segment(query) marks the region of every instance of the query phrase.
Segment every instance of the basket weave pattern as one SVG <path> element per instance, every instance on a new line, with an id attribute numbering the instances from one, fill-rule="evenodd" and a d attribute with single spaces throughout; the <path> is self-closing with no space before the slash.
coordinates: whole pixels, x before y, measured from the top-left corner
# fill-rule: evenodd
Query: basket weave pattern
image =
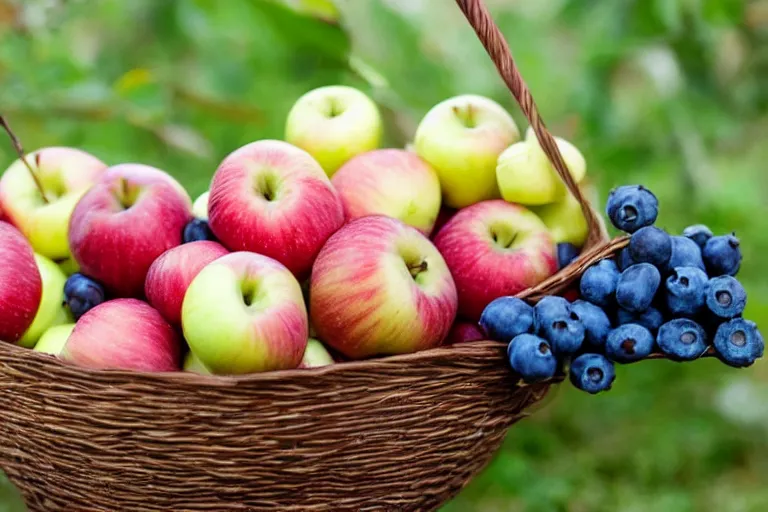
<path id="1" fill-rule="evenodd" d="M 506 363 L 505 344 L 485 341 L 435 349 L 415 354 L 338 364 L 322 368 L 267 373 L 234 378 L 87 370 L 67 365 L 52 357 L 0 342 L 0 465 L 24 494 L 32 511 L 175 511 L 279 510 L 284 511 L 433 510 L 453 496 L 490 460 L 510 426 L 526 415 L 525 410 L 544 396 L 552 382 L 522 387 Z M 607 243 L 605 228 L 572 179 L 501 34 L 480 0 L 456 0 L 536 133 L 545 152 L 570 191 L 580 201 L 591 232 L 585 250 L 578 260 L 545 282 L 518 295 L 533 303 L 544 296 L 561 293 L 576 281 L 589 265 L 623 248 L 626 238 Z"/>
<path id="2" fill-rule="evenodd" d="M 126 372 L 89 372 L 59 364 L 48 356 L 19 350 L 0 351 L 0 409 L 5 411 L 0 425 L 1 461 L 10 478 L 24 490 L 32 510 L 178 511 L 191 510 L 431 510 L 458 492 L 468 479 L 488 462 L 510 425 L 522 417 L 524 409 L 543 396 L 548 384 L 516 389 L 513 375 L 501 364 L 506 346 L 493 342 L 481 342 L 375 361 L 265 374 L 257 378 L 219 378 L 182 375 L 138 375 Z"/>

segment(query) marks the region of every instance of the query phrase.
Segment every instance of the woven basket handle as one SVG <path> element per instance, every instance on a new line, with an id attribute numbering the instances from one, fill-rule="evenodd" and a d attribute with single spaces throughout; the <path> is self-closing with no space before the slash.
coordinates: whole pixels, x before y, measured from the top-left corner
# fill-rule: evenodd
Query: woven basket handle
<path id="1" fill-rule="evenodd" d="M 589 235 L 586 243 L 586 247 L 592 247 L 602 242 L 600 222 L 568 170 L 554 138 L 547 128 L 540 115 L 531 93 L 515 63 L 508 45 L 501 32 L 488 11 L 482 0 L 456 0 L 456 2 L 471 25 L 494 63 L 500 75 L 517 101 L 537 136 L 543 150 L 568 189 L 580 204 L 589 228 Z"/>

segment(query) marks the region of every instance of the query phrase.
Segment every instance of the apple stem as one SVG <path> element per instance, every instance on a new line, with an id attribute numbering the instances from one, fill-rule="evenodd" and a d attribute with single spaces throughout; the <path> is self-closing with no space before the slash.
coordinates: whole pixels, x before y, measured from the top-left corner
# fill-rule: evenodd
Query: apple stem
<path id="1" fill-rule="evenodd" d="M 0 115 L 0 124 L 10 137 L 12 144 L 20 159 L 29 172 L 37 188 L 45 203 L 49 202 L 42 185 L 37 174 L 27 160 L 22 146 L 18 138 L 13 132 L 4 116 Z"/>
<path id="2" fill-rule="evenodd" d="M 428 261 L 424 260 L 419 263 L 415 265 L 408 265 L 408 269 L 412 277 L 415 278 L 419 274 L 427 270 L 428 266 L 427 262 Z"/>

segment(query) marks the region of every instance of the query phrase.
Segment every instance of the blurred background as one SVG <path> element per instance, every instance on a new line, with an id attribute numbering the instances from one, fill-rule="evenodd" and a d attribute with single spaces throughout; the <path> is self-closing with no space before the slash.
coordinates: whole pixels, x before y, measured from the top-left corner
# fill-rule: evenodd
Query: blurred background
<path id="1" fill-rule="evenodd" d="M 79 146 L 109 163 L 142 162 L 166 170 L 183 182 L 193 197 L 205 190 L 219 161 L 233 149 L 259 138 L 282 138 L 286 113 L 300 94 L 322 85 L 342 83 L 363 89 L 380 104 L 387 122 L 387 144 L 398 148 L 408 143 L 420 118 L 437 102 L 460 93 L 486 94 L 509 109 L 523 128 L 527 125 L 459 9 L 449 0 L 226 0 L 0 0 L 0 106 L 28 151 L 49 145 Z M 576 144 L 587 157 L 589 174 L 604 197 L 617 184 L 644 183 L 658 194 L 662 207 L 659 224 L 673 232 L 702 221 L 719 233 L 734 231 L 742 238 L 745 261 L 740 275 L 751 297 L 746 315 L 768 329 L 768 119 L 768 0 L 487 0 L 552 131 Z M 752 512 L 768 510 L 768 361 L 747 370 L 733 370 L 711 360 L 685 365 L 659 361 L 619 368 L 614 390 L 595 398 L 562 385 L 527 419 L 513 428 L 497 458 L 444 511 Z M 16 158 L 8 142 L 0 142 L 0 170 Z"/>

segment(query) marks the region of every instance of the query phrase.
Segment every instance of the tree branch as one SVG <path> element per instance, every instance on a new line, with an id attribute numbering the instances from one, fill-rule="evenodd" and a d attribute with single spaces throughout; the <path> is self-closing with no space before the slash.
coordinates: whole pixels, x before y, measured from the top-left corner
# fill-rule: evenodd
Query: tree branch
<path id="1" fill-rule="evenodd" d="M 36 172 L 26 159 L 24 150 L 18 138 L 13 132 L 4 116 L 0 115 L 0 124 L 8 134 L 11 140 L 11 142 L 20 159 L 29 172 L 33 180 L 45 203 L 49 203 L 46 196 L 42 185 Z"/>

